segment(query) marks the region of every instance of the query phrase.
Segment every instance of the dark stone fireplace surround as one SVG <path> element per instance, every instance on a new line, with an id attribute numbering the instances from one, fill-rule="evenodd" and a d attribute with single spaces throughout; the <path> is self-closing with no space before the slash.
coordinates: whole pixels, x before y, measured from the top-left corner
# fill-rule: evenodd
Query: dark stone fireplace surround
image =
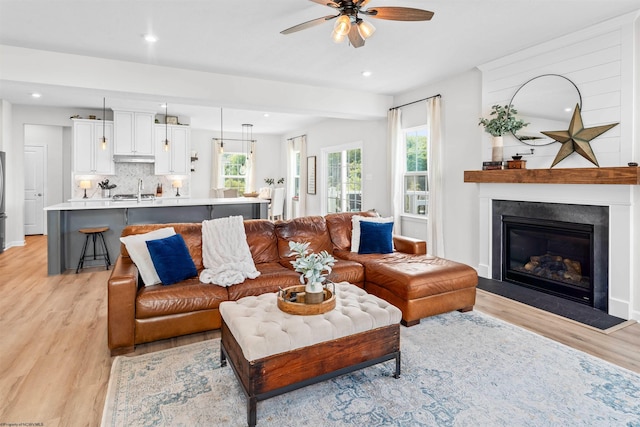
<path id="1" fill-rule="evenodd" d="M 603 206 L 534 202 L 503 200 L 492 200 L 492 278 L 502 281 L 502 234 L 503 230 L 502 219 L 504 215 L 555 221 L 570 222 L 593 225 L 594 231 L 594 275 L 593 279 L 594 287 L 594 306 L 606 313 L 608 305 L 609 218 L 609 207 Z"/>

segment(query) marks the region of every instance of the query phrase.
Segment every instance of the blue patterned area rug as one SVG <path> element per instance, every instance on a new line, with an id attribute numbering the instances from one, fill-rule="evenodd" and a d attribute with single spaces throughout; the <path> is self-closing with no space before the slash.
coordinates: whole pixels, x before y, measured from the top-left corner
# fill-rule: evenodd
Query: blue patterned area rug
<path id="1" fill-rule="evenodd" d="M 392 377 L 395 362 L 390 361 L 257 403 L 257 423 L 259 427 L 278 426 L 640 426 L 640 375 L 478 312 L 461 313 L 453 312 L 423 320 L 419 326 L 401 329 L 402 372 L 399 380 Z M 116 358 L 113 365 L 102 422 L 102 426 L 247 426 L 245 397 L 230 367 L 220 368 L 218 339 L 140 356 Z"/>

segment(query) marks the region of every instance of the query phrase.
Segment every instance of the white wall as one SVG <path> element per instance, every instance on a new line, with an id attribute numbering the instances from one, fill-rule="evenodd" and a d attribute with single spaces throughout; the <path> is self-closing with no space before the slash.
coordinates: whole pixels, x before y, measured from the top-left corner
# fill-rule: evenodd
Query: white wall
<path id="1" fill-rule="evenodd" d="M 447 258 L 471 265 L 478 265 L 478 234 L 477 230 L 478 202 L 477 185 L 463 183 L 463 170 L 479 169 L 481 153 L 480 132 L 477 123 L 481 110 L 481 76 L 478 70 L 472 70 L 458 76 L 402 94 L 394 99 L 394 105 L 399 105 L 439 93 L 442 95 L 442 107 L 444 154 L 444 231 L 445 249 Z M 306 129 L 299 129 L 285 136 L 307 135 L 307 156 L 317 156 L 318 161 L 317 170 L 326 166 L 321 163 L 321 149 L 359 141 L 363 141 L 363 210 L 375 208 L 385 217 L 391 214 L 388 160 L 387 121 L 326 120 Z M 412 127 L 424 124 L 426 120 L 426 109 L 424 102 L 403 108 L 403 127 Z M 324 183 L 318 180 L 317 195 L 307 195 L 307 215 L 322 215 L 321 200 L 325 191 Z M 414 223 L 403 222 L 403 234 L 426 239 L 426 221 Z"/>
<path id="2" fill-rule="evenodd" d="M 47 155 L 46 160 L 46 164 L 47 176 L 45 177 L 45 192 L 46 198 L 44 204 L 47 206 L 63 202 L 64 187 L 70 175 L 70 171 L 65 171 L 63 159 L 64 152 L 63 145 L 63 127 L 57 126 L 29 125 L 25 125 L 24 129 L 25 141 L 25 146 L 38 146 L 45 147 Z"/>
<path id="3" fill-rule="evenodd" d="M 316 156 L 316 180 L 317 186 L 315 195 L 306 194 L 306 190 L 302 188 L 301 195 L 306 197 L 306 215 L 323 215 L 327 212 L 322 212 L 321 199 L 326 192 L 326 187 L 320 179 L 321 168 L 327 167 L 323 162 L 321 150 L 324 148 L 338 146 L 361 141 L 363 147 L 362 151 L 363 175 L 363 210 L 375 209 L 385 216 L 391 215 L 391 208 L 388 195 L 389 193 L 386 140 L 386 120 L 365 121 L 330 119 L 304 129 L 300 129 L 287 134 L 286 138 L 307 134 L 307 156 Z M 283 150 L 282 159 L 286 157 L 286 150 Z M 286 146 L 286 141 L 282 146 Z"/>
<path id="4" fill-rule="evenodd" d="M 633 89 L 638 77 L 634 73 L 634 50 L 638 49 L 636 40 L 634 45 L 634 21 L 637 13 L 633 13 L 519 52 L 481 66 L 483 77 L 483 116 L 488 117 L 490 106 L 496 104 L 507 105 L 520 86 L 531 78 L 545 74 L 559 74 L 569 79 L 577 86 L 582 96 L 582 116 L 585 128 L 613 123 L 620 124 L 593 140 L 591 145 L 600 166 L 621 166 L 634 159 L 633 151 L 634 117 Z M 535 154 L 526 158 L 528 168 L 549 168 L 558 152 L 560 144 L 555 143 L 535 149 Z M 505 135 L 504 158 L 509 159 L 511 155 L 529 148 L 510 135 Z M 574 153 L 560 163 L 556 168 L 594 167 L 591 163 L 581 156 Z M 491 159 L 489 133 L 483 132 L 483 160 Z"/>
<path id="5" fill-rule="evenodd" d="M 11 139 L 11 125 L 12 105 L 4 100 L 0 100 L 0 151 L 6 151 L 9 146 Z"/>
<path id="6" fill-rule="evenodd" d="M 479 169 L 481 152 L 480 133 L 477 123 L 481 110 L 481 76 L 478 70 L 472 70 L 445 80 L 405 93 L 394 98 L 394 105 L 400 105 L 441 93 L 442 111 L 443 172 L 444 228 L 444 245 L 446 258 L 475 266 L 478 262 L 478 241 L 477 220 L 478 212 L 477 185 L 463 183 L 463 170 Z M 402 108 L 403 127 L 408 128 L 426 124 L 426 104 L 421 102 Z M 403 221 L 403 234 L 426 239 L 426 222 L 415 224 Z"/>
<path id="7" fill-rule="evenodd" d="M 17 236 L 10 232 L 12 225 L 12 217 L 15 218 L 22 204 L 16 199 L 17 187 L 18 183 L 12 177 L 16 172 L 16 166 L 13 161 L 14 151 L 12 144 L 12 136 L 13 132 L 12 119 L 12 105 L 4 100 L 0 100 L 0 151 L 5 151 L 5 160 L 6 164 L 5 177 L 5 213 L 7 216 L 5 223 L 5 240 L 4 249 L 14 246 L 24 245 L 24 236 L 17 242 Z"/>

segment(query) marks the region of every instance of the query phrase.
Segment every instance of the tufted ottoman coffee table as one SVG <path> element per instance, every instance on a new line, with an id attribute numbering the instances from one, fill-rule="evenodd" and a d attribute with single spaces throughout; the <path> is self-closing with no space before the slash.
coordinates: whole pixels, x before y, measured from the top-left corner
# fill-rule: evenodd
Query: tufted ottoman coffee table
<path id="1" fill-rule="evenodd" d="M 398 308 L 354 285 L 345 282 L 336 284 L 336 308 L 324 314 L 308 316 L 300 316 L 284 313 L 277 306 L 277 296 L 274 292 L 221 303 L 220 310 L 222 318 L 221 337 L 221 365 L 225 366 L 228 359 L 247 397 L 247 417 L 249 426 L 255 426 L 257 402 L 290 391 L 385 361 L 396 359 L 394 377 L 398 378 L 400 374 L 400 339 L 399 324 L 402 314 Z"/>

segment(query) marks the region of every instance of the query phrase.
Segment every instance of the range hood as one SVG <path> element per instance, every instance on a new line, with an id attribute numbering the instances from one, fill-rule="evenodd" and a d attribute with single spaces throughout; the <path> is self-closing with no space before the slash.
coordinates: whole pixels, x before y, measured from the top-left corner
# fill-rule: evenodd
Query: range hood
<path id="1" fill-rule="evenodd" d="M 115 163 L 155 163 L 155 157 L 152 155 L 114 155 L 113 159 Z"/>

